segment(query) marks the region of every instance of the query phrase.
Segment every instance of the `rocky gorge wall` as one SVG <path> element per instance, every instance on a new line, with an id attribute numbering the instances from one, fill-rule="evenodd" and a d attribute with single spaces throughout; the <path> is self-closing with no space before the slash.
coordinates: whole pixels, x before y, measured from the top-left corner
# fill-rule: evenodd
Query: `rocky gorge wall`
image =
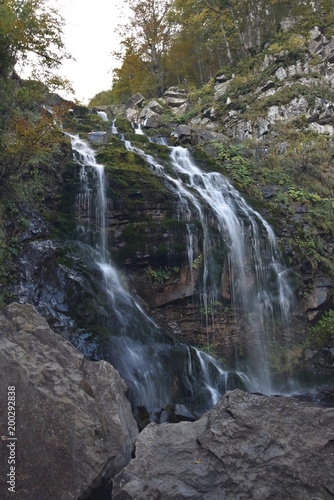
<path id="1" fill-rule="evenodd" d="M 333 282 L 331 267 L 333 248 L 330 181 L 320 196 L 294 184 L 293 172 L 289 171 L 289 159 L 298 145 L 278 127 L 287 125 L 297 133 L 303 118 L 302 134 L 310 128 L 312 135 L 309 143 L 316 147 L 331 148 L 330 130 L 322 134 L 312 126 L 325 120 L 324 112 L 330 121 L 331 101 L 319 97 L 332 82 L 331 41 L 324 38 L 319 28 L 314 28 L 293 65 L 286 66 L 287 53 L 264 54 L 259 73 L 245 81 L 237 76 L 218 75 L 206 94 L 195 95 L 177 87 L 169 89 L 163 99 L 147 101 L 140 95 L 134 95 L 126 105 L 96 108 L 92 114 L 82 107 L 69 116 L 66 126 L 87 136 L 98 149 L 98 160 L 105 165 L 108 176 L 108 198 L 106 220 L 110 250 L 114 261 L 122 268 L 129 287 L 158 322 L 181 341 L 210 349 L 232 367 L 236 349 L 241 355 L 247 329 L 240 314 L 231 308 L 229 275 L 225 273 L 221 286 L 220 299 L 207 317 L 198 297 L 191 291 L 191 281 L 200 277 L 200 258 L 203 236 L 198 229 L 196 248 L 198 259 L 190 268 L 186 251 L 187 246 L 185 226 L 177 215 L 178 199 L 148 168 L 143 157 L 126 149 L 120 139 L 110 134 L 111 120 L 115 119 L 119 131 L 149 154 L 156 155 L 165 166 L 168 162 L 169 150 L 163 145 L 148 141 L 150 136 L 167 137 L 172 144 L 188 145 L 195 159 L 204 169 L 221 171 L 231 177 L 236 186 L 273 225 L 290 265 L 295 272 L 295 293 L 300 305 L 295 312 L 293 327 L 296 344 L 304 344 L 307 336 L 306 322 L 316 322 L 331 305 Z M 25 213 L 32 230 L 20 233 L 23 249 L 16 260 L 16 279 L 10 290 L 18 300 L 34 304 L 57 332 L 61 332 L 89 356 L 97 358 L 103 355 L 105 339 L 103 329 L 108 320 L 105 311 L 108 298 L 101 290 L 101 279 L 82 249 L 76 245 L 78 221 L 87 222 L 87 210 L 79 202 L 79 167 L 69 163 L 57 190 L 57 202 L 53 201 L 53 214 L 47 223 L 40 215 Z M 299 347 L 294 350 L 297 364 L 316 365 L 330 375 L 333 363 L 330 342 L 323 353 L 312 346 L 312 355 Z M 235 156 L 241 164 L 220 160 L 218 144 L 227 148 L 243 143 L 243 156 Z M 260 135 L 255 132 L 276 108 L 275 120 L 266 126 L 266 132 Z M 252 127 L 252 134 L 240 135 L 246 115 L 252 117 L 246 128 Z M 133 122 L 140 123 L 148 137 L 134 133 Z M 219 259 L 221 270 L 227 267 L 223 248 Z M 110 120 L 104 123 L 97 114 L 100 110 L 106 112 Z M 283 372 L 291 361 L 282 354 Z M 320 52 L 323 62 L 313 62 Z M 302 178 L 304 166 L 295 175 Z M 295 104 L 303 100 L 301 109 Z M 275 99 L 287 104 L 277 105 Z M 321 75 L 315 80 L 314 73 Z"/>
<path id="2" fill-rule="evenodd" d="M 191 267 L 188 262 L 185 226 L 177 216 L 178 198 L 154 175 L 142 156 L 125 148 L 122 140 L 111 133 L 112 120 L 116 120 L 117 131 L 148 154 L 155 155 L 163 165 L 168 166 L 169 149 L 148 139 L 154 136 L 169 138 L 171 144 L 187 145 L 198 164 L 208 171 L 218 170 L 231 178 L 235 185 L 273 226 L 295 275 L 294 291 L 299 304 L 291 323 L 293 338 L 290 351 L 273 349 L 274 369 L 285 376 L 291 366 L 303 371 L 306 367 L 308 377 L 333 379 L 333 341 L 331 333 L 324 340 L 308 341 L 307 322 L 315 323 L 332 304 L 333 273 L 331 266 L 333 252 L 331 156 L 332 144 L 330 128 L 314 130 L 314 124 L 330 125 L 332 104 L 331 97 L 333 64 L 330 49 L 332 41 L 322 35 L 320 28 L 315 28 L 301 43 L 301 47 L 291 62 L 291 54 L 285 50 L 263 53 L 260 67 L 249 76 L 219 74 L 211 85 L 197 93 L 176 87 L 169 89 L 163 99 L 148 101 L 137 93 L 126 105 L 97 108 L 92 113 L 86 108 L 75 108 L 64 125 L 90 139 L 97 149 L 97 160 L 105 165 L 108 178 L 106 223 L 109 249 L 113 259 L 122 270 L 124 283 L 149 314 L 174 337 L 183 342 L 201 347 L 217 356 L 229 367 L 234 367 L 235 352 L 241 359 L 248 327 L 239 311 L 231 309 L 229 275 L 221 272 L 226 268 L 226 254 L 218 237 L 213 239 L 222 279 L 219 300 L 206 315 L 199 296 L 192 292 L 191 280 L 200 281 L 203 236 L 199 228 L 195 245 L 197 256 Z M 87 219 L 87 212 L 79 201 L 80 168 L 73 161 L 68 147 L 55 180 L 50 178 L 43 205 L 37 210 L 22 203 L 18 209 L 22 217 L 10 212 L 6 219 L 8 237 L 15 236 L 19 243 L 13 258 L 13 279 L 7 284 L 9 296 L 23 303 L 31 303 L 45 316 L 54 330 L 67 338 L 90 359 L 103 359 L 109 356 L 108 333 L 120 328 L 116 315 L 110 312 L 109 298 L 103 286 L 103 277 L 78 239 L 81 223 L 92 224 L 87 239 L 93 242 L 97 232 L 93 215 Z M 276 118 L 260 136 L 256 132 L 261 120 L 267 120 L 273 113 Z M 139 123 L 148 137 L 135 133 L 134 122 Z M 105 122 L 97 115 L 98 110 L 106 112 L 110 120 Z M 248 131 L 246 135 L 238 135 L 244 123 Z M 326 155 L 317 159 L 319 150 Z M 218 229 L 211 225 L 212 235 Z M 285 332 L 279 332 L 280 337 L 284 340 Z"/>

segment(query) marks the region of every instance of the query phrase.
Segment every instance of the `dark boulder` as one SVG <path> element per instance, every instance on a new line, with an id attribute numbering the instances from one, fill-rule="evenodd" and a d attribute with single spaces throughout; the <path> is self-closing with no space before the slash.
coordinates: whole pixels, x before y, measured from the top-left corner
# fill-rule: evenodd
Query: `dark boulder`
<path id="1" fill-rule="evenodd" d="M 13 444 L 15 475 L 15 494 L 22 500 L 54 498 L 61 499 L 87 498 L 93 488 L 98 487 L 102 479 L 111 480 L 130 460 L 137 428 L 131 412 L 130 404 L 125 396 L 126 386 L 117 371 L 106 361 L 94 362 L 88 361 L 69 343 L 50 329 L 45 319 L 38 314 L 33 306 L 13 303 L 0 312 L 0 368 L 1 374 L 0 409 L 1 460 L 0 471 L 1 499 L 13 498 L 13 493 L 8 491 L 7 476 L 9 472 L 9 445 Z M 7 427 L 8 418 L 7 405 L 8 387 L 15 387 L 15 435 L 17 441 L 12 440 Z"/>
<path id="2" fill-rule="evenodd" d="M 136 440 L 136 456 L 115 479 L 113 490 L 113 500 L 128 499 L 145 500 L 149 498 L 204 500 L 234 500 L 243 498 L 284 500 L 289 497 L 298 500 L 318 498 L 323 500 L 333 498 L 334 492 L 334 442 L 333 438 L 334 408 L 324 408 L 285 397 L 270 397 L 246 393 L 239 390 L 227 393 L 217 405 L 196 422 L 182 422 L 178 424 L 148 425 Z"/>

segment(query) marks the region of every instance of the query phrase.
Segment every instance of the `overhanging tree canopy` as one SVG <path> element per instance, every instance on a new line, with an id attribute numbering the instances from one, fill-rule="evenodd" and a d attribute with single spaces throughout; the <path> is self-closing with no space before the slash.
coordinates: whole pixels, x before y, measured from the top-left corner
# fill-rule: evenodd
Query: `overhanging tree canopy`
<path id="1" fill-rule="evenodd" d="M 0 0 L 0 76 L 6 76 L 13 68 L 16 63 L 20 60 L 24 62 L 30 54 L 33 54 L 38 64 L 46 69 L 53 69 L 58 67 L 64 57 L 68 57 L 65 51 L 62 36 L 62 31 L 64 23 L 63 19 L 56 10 L 48 5 L 46 0 Z"/>

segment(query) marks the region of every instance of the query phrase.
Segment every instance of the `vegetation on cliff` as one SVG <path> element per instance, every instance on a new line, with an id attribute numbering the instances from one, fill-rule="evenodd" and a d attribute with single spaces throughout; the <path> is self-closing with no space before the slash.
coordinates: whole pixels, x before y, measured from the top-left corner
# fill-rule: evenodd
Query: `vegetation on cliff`
<path id="1" fill-rule="evenodd" d="M 68 106 L 50 92 L 69 83 L 55 76 L 54 70 L 58 68 L 63 58 L 68 56 L 65 51 L 62 36 L 63 20 L 54 9 L 50 8 L 45 0 L 27 0 L 23 1 L 5 0 L 0 3 L 0 194 L 1 198 L 0 209 L 0 274 L 2 287 L 6 284 L 13 274 L 12 260 L 22 246 L 22 233 L 28 231 L 29 223 L 27 208 L 41 210 L 46 197 L 52 197 L 52 184 L 57 185 L 61 172 L 59 168 L 60 157 L 68 151 L 64 137 L 58 126 L 68 110 Z M 14 67 L 18 62 L 22 65 L 29 64 L 33 71 L 31 80 L 23 81 L 15 74 Z M 5 300 L 1 294 L 1 303 Z"/>

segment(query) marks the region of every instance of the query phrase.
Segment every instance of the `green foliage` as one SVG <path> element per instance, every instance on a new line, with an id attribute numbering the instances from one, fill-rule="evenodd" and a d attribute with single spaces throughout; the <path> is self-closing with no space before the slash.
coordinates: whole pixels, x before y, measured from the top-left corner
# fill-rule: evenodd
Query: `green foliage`
<path id="1" fill-rule="evenodd" d="M 130 122 L 126 119 L 117 118 L 115 124 L 119 132 L 124 133 L 133 133 L 133 130 Z"/>
<path id="2" fill-rule="evenodd" d="M 214 142 L 213 144 L 216 148 L 218 153 L 218 159 L 220 160 L 223 167 L 227 172 L 231 179 L 237 182 L 241 187 L 250 186 L 254 181 L 251 176 L 254 169 L 254 163 L 250 160 L 242 155 L 242 145 L 230 146 L 225 146 L 219 143 Z"/>
<path id="3" fill-rule="evenodd" d="M 199 347 L 200 350 L 212 356 L 217 357 L 217 347 L 215 343 L 211 343 L 206 345 L 201 344 Z"/>
<path id="4" fill-rule="evenodd" d="M 192 268 L 197 269 L 201 266 L 203 261 L 203 257 L 201 253 L 193 262 Z"/>
<path id="5" fill-rule="evenodd" d="M 159 284 L 163 284 L 164 282 L 165 281 L 169 279 L 171 275 L 171 270 L 167 267 L 162 268 L 160 267 L 161 268 L 151 269 L 147 269 L 146 272 L 154 281 L 155 283 Z"/>
<path id="6" fill-rule="evenodd" d="M 328 346 L 332 347 L 334 339 L 334 310 L 332 309 L 323 315 L 320 321 L 314 326 L 309 326 L 308 332 L 307 345 L 314 346 L 319 349 L 323 347 Z"/>
<path id="7" fill-rule="evenodd" d="M 64 44 L 62 38 L 63 20 L 56 10 L 48 5 L 46 0 L 27 0 L 23 1 L 11 0 L 3 0 L 0 4 L 0 77 L 6 77 L 17 61 L 26 62 L 39 68 L 46 75 L 50 76 L 50 72 L 55 68 L 59 67 L 63 58 L 68 56 L 64 49 Z M 34 55 L 34 58 L 29 58 L 30 53 Z"/>
<path id="8" fill-rule="evenodd" d="M 96 106 L 101 106 L 110 105 L 114 103 L 114 100 L 112 90 L 107 90 L 98 93 L 90 100 L 88 105 L 90 108 L 94 108 Z"/>
<path id="9" fill-rule="evenodd" d="M 269 352 L 270 364 L 274 372 L 280 377 L 284 374 L 290 375 L 292 370 L 296 367 L 298 367 L 302 359 L 303 353 L 303 344 L 294 344 L 289 346 L 280 344 L 278 341 L 272 340 L 269 345 Z"/>

